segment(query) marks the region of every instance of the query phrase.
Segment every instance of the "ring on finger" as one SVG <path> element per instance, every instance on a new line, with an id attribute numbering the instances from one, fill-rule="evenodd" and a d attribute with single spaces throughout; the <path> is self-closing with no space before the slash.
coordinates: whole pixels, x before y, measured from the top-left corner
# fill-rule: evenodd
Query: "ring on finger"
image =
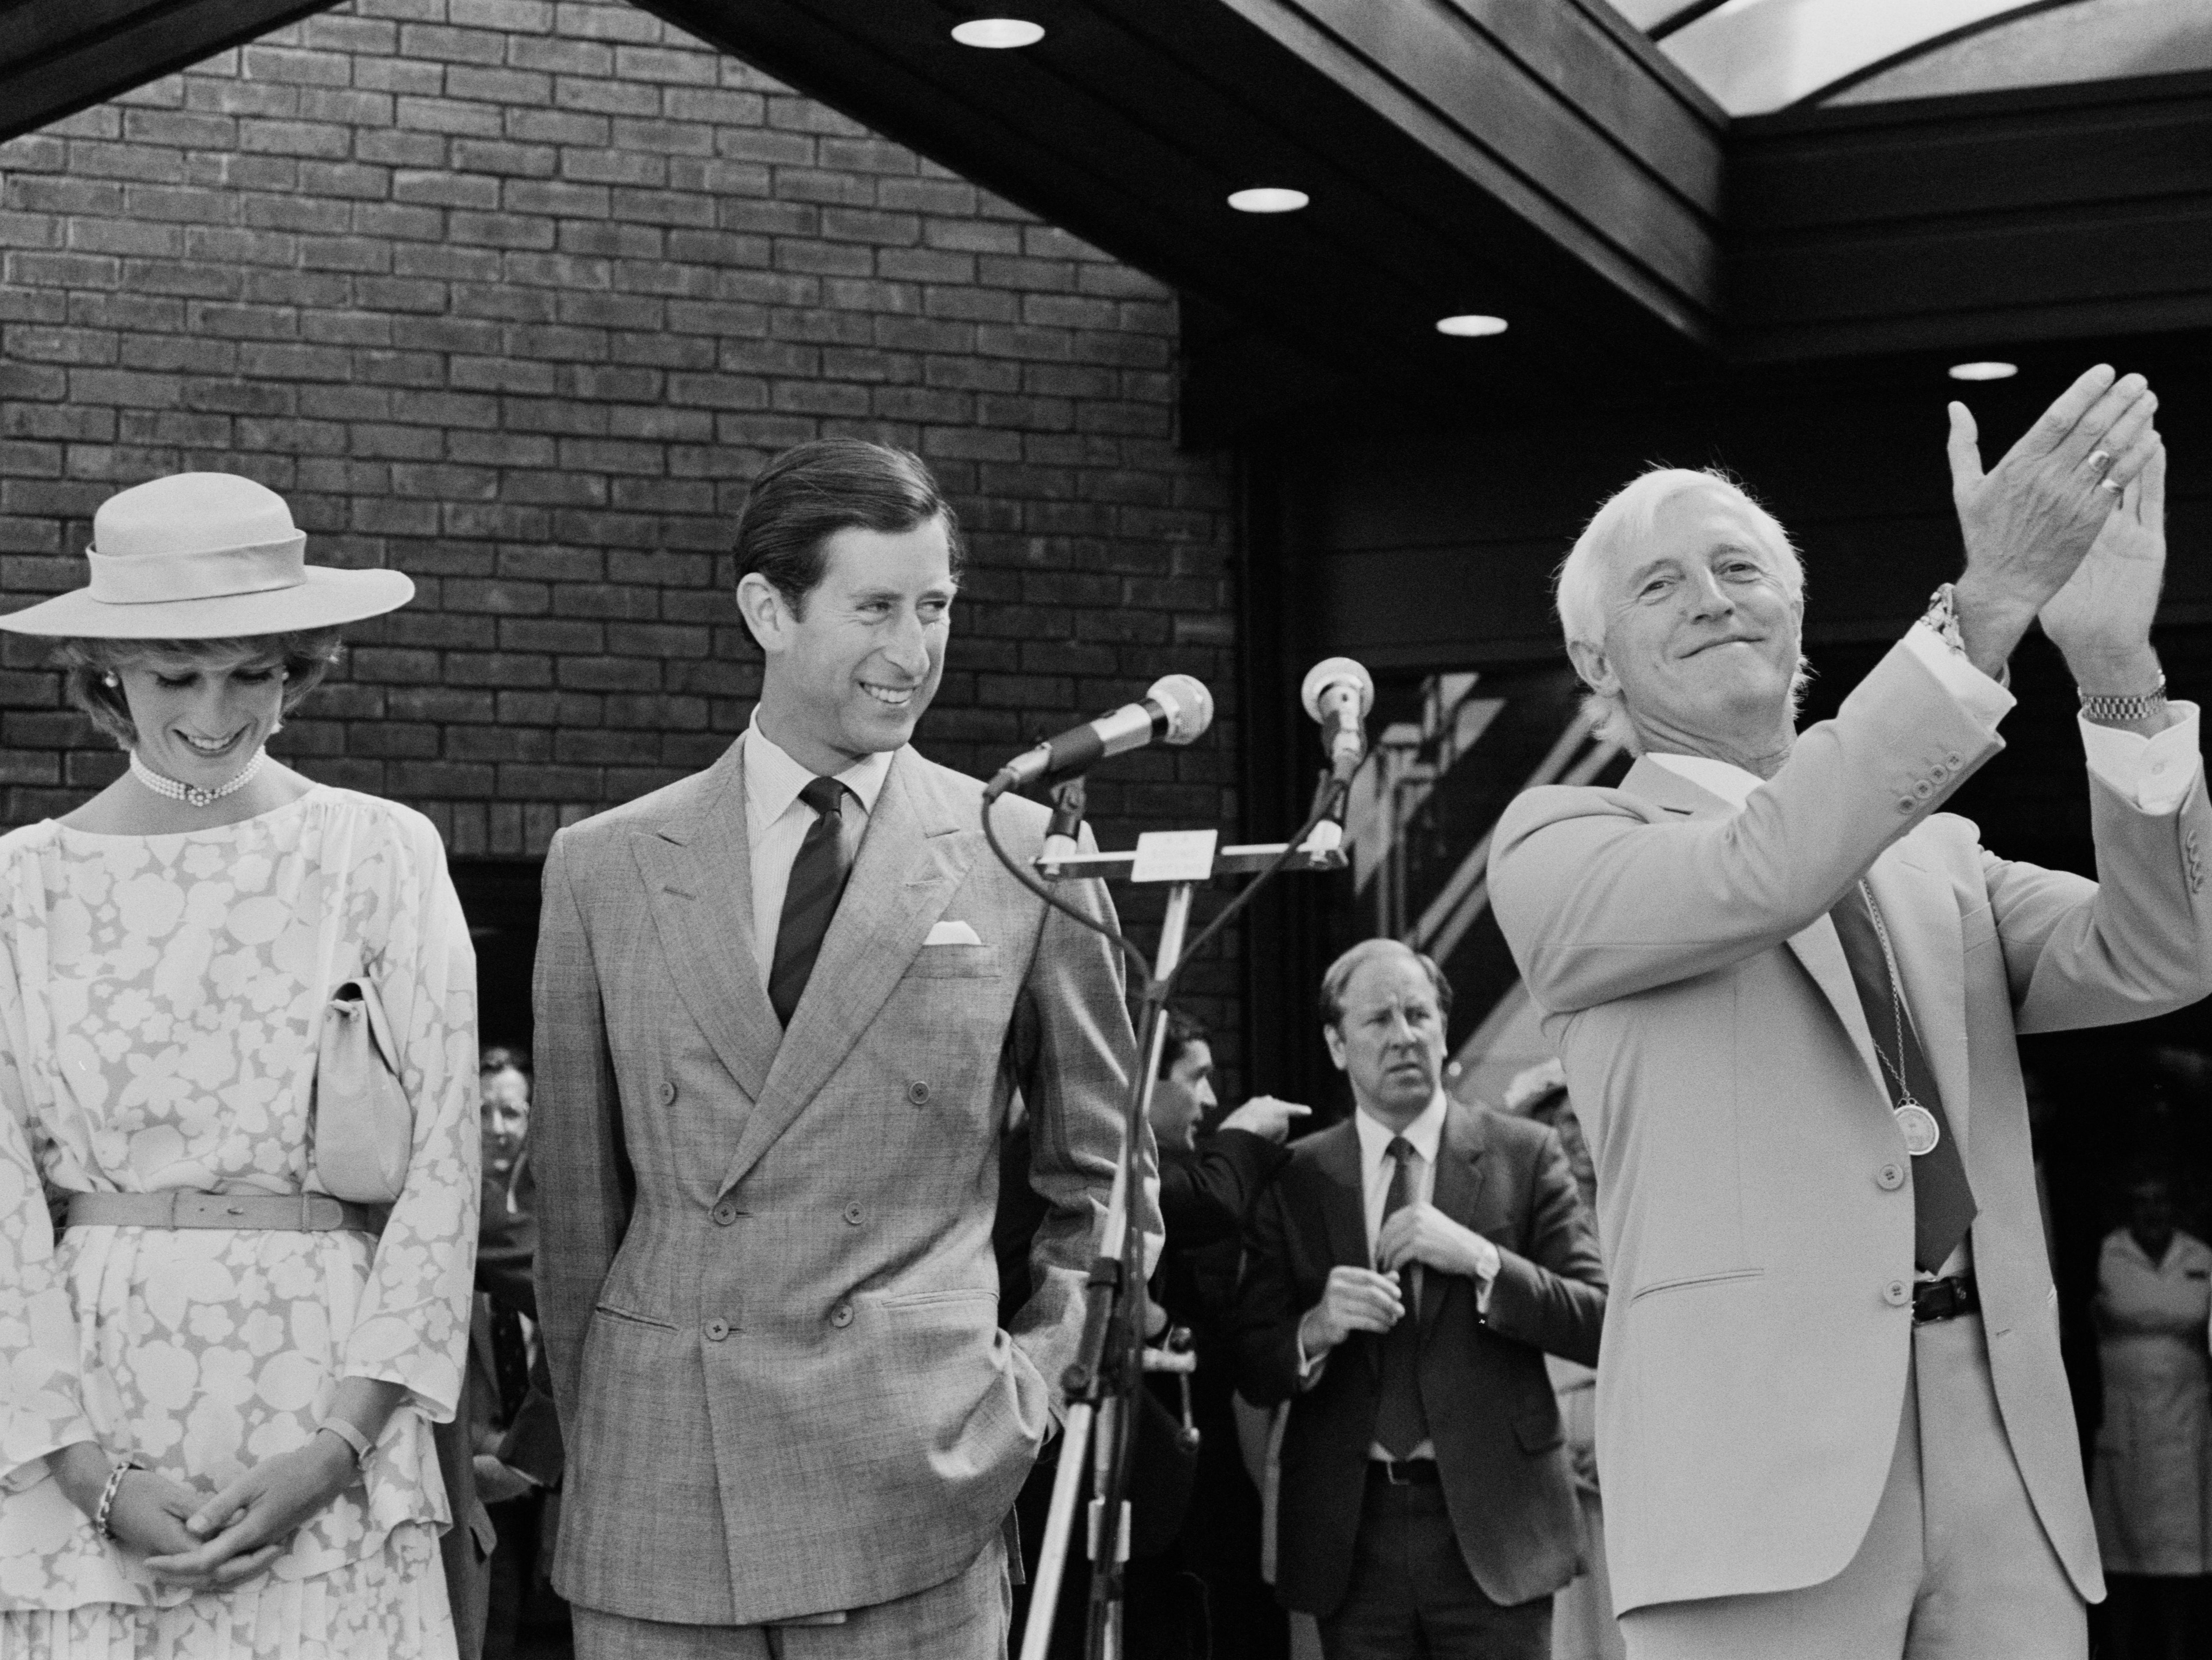
<path id="1" fill-rule="evenodd" d="M 2116 497 L 2119 496 L 2124 493 L 2124 486 L 2112 478 L 2107 477 L 2098 479 L 2098 488 Z"/>
<path id="2" fill-rule="evenodd" d="M 2092 452 L 2086 459 L 2086 464 L 2091 471 L 2101 474 L 2110 467 L 2113 459 L 2112 454 L 2107 450 L 2099 448 Z"/>

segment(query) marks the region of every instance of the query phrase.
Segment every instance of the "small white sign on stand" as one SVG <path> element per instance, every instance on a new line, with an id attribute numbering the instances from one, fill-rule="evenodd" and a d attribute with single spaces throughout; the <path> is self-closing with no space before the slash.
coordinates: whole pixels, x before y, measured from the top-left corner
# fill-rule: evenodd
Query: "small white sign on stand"
<path id="1" fill-rule="evenodd" d="M 1136 883 L 1206 882 L 1212 877 L 1219 831 L 1214 830 L 1146 832 L 1139 836 L 1129 879 Z"/>

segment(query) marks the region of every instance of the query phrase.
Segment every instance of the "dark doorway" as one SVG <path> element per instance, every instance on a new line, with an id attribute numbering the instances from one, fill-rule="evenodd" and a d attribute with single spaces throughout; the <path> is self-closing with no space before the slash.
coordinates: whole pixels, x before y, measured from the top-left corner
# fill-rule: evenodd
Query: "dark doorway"
<path id="1" fill-rule="evenodd" d="M 454 861 L 450 869 L 477 953 L 479 995 L 479 1032 L 481 1044 L 532 1048 L 531 979 L 538 935 L 542 861 L 536 860 L 465 860 Z"/>

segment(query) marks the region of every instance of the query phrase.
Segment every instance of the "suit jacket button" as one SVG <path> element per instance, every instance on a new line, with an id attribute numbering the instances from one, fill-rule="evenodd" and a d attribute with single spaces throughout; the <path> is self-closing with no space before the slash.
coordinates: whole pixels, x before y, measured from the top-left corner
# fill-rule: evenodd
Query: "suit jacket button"
<path id="1" fill-rule="evenodd" d="M 671 1081 L 664 1081 L 658 1086 L 658 1099 L 664 1104 L 671 1104 L 676 1099 L 678 1092 L 677 1086 Z"/>
<path id="2" fill-rule="evenodd" d="M 907 1098 L 915 1106 L 924 1105 L 930 1100 L 932 1092 L 930 1085 L 926 1081 L 916 1079 L 910 1082 L 907 1087 Z"/>
<path id="3" fill-rule="evenodd" d="M 862 1223 L 864 1216 L 863 1207 L 857 1202 L 848 1204 L 843 1212 L 844 1219 L 848 1225 L 858 1226 Z"/>
<path id="4" fill-rule="evenodd" d="M 1949 753 L 1946 759 L 1946 763 L 1948 767 L 1955 769 L 1963 764 L 1962 756 L 1955 751 Z"/>
<path id="5" fill-rule="evenodd" d="M 1917 800 L 1925 800 L 1932 794 L 1934 787 L 1928 780 L 1923 780 L 1914 783 L 1913 794 Z"/>
<path id="6" fill-rule="evenodd" d="M 718 1342 L 724 1341 L 729 1335 L 730 1329 L 727 1322 L 721 1318 L 716 1317 L 706 1322 L 703 1329 L 705 1335 L 709 1341 Z"/>
<path id="7" fill-rule="evenodd" d="M 1884 1286 L 1882 1293 L 1885 1302 L 1893 1307 L 1904 1307 L 1911 1301 L 1911 1287 L 1906 1280 L 1896 1278 Z"/>
<path id="8" fill-rule="evenodd" d="M 714 1206 L 711 1213 L 713 1219 L 718 1225 L 727 1226 L 733 1224 L 738 1214 L 738 1210 L 734 1204 L 726 1200 Z"/>
<path id="9" fill-rule="evenodd" d="M 1901 814 L 1911 814 L 1914 810 L 1917 803 L 1911 795 L 1900 797 L 1898 806 Z"/>
<path id="10" fill-rule="evenodd" d="M 833 1326 L 842 1329 L 849 1325 L 854 1317 L 854 1311 L 850 1302 L 840 1302 L 832 1308 L 830 1318 Z"/>
<path id="11" fill-rule="evenodd" d="M 1905 1172 L 1900 1164 L 1893 1161 L 1883 1164 L 1877 1172 L 1876 1178 L 1878 1185 L 1886 1191 L 1894 1191 L 1904 1184 Z"/>

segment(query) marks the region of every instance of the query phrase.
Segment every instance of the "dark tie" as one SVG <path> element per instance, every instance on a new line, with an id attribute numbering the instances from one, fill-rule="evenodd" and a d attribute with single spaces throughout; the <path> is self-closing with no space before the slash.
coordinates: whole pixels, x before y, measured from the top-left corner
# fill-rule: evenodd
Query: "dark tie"
<path id="1" fill-rule="evenodd" d="M 501 1425 L 512 1423 L 528 1390 L 529 1351 L 518 1312 L 495 1301 L 491 1309 L 491 1333 L 495 1375 L 500 1399 Z"/>
<path id="2" fill-rule="evenodd" d="M 817 776 L 800 791 L 800 798 L 818 815 L 805 834 L 793 864 L 783 903 L 769 986 L 770 1001 L 781 1023 L 787 1028 L 803 994 L 849 874 L 842 848 L 841 803 L 845 787 L 833 778 Z"/>
<path id="3" fill-rule="evenodd" d="M 1419 1323 L 1413 1286 L 1413 1268 L 1409 1263 L 1398 1271 L 1405 1310 L 1395 1325 L 1381 1337 L 1382 1391 L 1374 1438 L 1394 1459 L 1403 1459 L 1430 1436 L 1419 1387 Z M 1412 1191 L 1411 1162 L 1416 1153 L 1403 1137 L 1394 1137 L 1384 1151 L 1395 1165 L 1384 1206 L 1383 1220 L 1411 1201 Z"/>
<path id="4" fill-rule="evenodd" d="M 1900 1040 L 1898 1011 L 1903 1007 L 1901 987 L 1893 996 L 1887 960 L 1862 885 L 1855 884 L 1831 913 L 1857 987 L 1865 1016 L 1877 1048 L 1888 1064 L 1900 1071 L 1912 1097 L 1935 1117 L 1941 1134 L 1935 1148 L 1912 1159 L 1916 1262 L 1922 1271 L 1936 1272 L 1966 1234 L 1978 1209 L 1936 1082 L 1906 1012 Z M 1899 1100 L 1893 1079 L 1885 1073 L 1893 1105 Z"/>

